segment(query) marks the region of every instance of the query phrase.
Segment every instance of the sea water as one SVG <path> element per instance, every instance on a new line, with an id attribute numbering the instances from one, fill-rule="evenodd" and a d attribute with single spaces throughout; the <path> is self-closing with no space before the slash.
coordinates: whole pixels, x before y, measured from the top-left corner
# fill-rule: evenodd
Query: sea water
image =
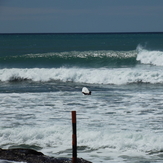
<path id="1" fill-rule="evenodd" d="M 76 111 L 77 115 L 77 136 L 78 156 L 88 160 L 94 163 L 112 163 L 116 162 L 121 163 L 159 163 L 163 162 L 163 33 L 111 33 L 91 34 L 0 34 L 0 148 L 6 149 L 13 148 L 27 148 L 36 150 L 42 152 L 47 156 L 72 158 L 72 132 L 71 111 Z M 81 93 L 82 87 L 88 87 L 92 92 L 92 96 L 86 96 Z"/>

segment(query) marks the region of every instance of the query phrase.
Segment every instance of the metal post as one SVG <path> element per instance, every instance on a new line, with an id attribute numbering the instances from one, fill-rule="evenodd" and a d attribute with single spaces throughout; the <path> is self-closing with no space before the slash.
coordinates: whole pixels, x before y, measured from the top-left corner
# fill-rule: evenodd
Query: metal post
<path id="1" fill-rule="evenodd" d="M 76 132 L 77 134 L 76 127 L 76 111 L 72 111 L 72 148 L 73 152 L 72 150 L 73 155 L 72 159 L 72 163 L 77 163 L 77 139 Z"/>

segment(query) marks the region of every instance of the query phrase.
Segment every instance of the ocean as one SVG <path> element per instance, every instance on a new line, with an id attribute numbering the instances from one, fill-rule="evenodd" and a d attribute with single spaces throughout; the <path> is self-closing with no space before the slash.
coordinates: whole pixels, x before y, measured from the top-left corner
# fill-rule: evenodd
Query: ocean
<path id="1" fill-rule="evenodd" d="M 43 153 L 47 156 L 72 158 L 72 132 L 71 111 L 76 111 L 77 115 L 77 136 L 78 156 L 95 163 L 163 163 L 163 33 L 72 33 L 52 34 L 0 34 L 0 148 L 6 149 L 17 148 L 25 148 L 34 149 Z M 83 95 L 81 91 L 84 86 L 93 92 L 90 96 Z"/>

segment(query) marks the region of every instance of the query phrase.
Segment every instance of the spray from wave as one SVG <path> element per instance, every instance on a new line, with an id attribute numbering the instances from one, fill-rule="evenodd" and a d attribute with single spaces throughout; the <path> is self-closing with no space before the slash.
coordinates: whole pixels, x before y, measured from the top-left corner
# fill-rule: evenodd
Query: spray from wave
<path id="1" fill-rule="evenodd" d="M 140 44 L 137 48 L 138 55 L 137 56 L 136 60 L 143 64 L 148 64 L 158 66 L 163 66 L 163 51 L 154 51 L 154 50 L 152 51 L 144 49 Z"/>

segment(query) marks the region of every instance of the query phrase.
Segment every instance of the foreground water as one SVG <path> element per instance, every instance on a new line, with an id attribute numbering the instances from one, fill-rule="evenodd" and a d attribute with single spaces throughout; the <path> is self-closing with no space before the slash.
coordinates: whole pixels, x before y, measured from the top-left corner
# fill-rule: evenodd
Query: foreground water
<path id="1" fill-rule="evenodd" d="M 38 52 L 39 47 L 35 44 L 39 43 L 41 35 L 12 35 L 3 36 L 7 40 L 1 48 L 0 67 L 0 131 L 0 147 L 5 149 L 18 147 L 31 148 L 40 151 L 49 156 L 58 157 L 72 157 L 72 139 L 71 110 L 77 110 L 77 132 L 78 156 L 88 160 L 94 163 L 112 163 L 116 162 L 123 163 L 159 163 L 163 162 L 163 84 L 163 69 L 162 60 L 163 56 L 161 40 L 163 34 L 155 35 L 151 34 L 123 35 L 98 35 L 99 38 L 88 47 L 82 39 L 90 40 L 93 35 L 72 35 L 72 43 L 75 37 L 80 44 L 80 48 L 76 45 L 69 51 L 63 51 L 51 49 L 49 43 L 42 47 L 43 52 Z M 92 96 L 85 96 L 80 92 L 83 86 L 88 87 L 92 92 Z M 101 40 L 105 41 L 111 37 L 115 39 L 111 48 L 103 45 Z M 28 39 L 27 47 L 34 47 L 33 52 L 25 53 L 24 41 Z M 12 48 L 11 45 L 16 43 L 12 40 L 19 38 L 22 42 Z M 114 49 L 116 44 L 117 36 L 119 39 L 118 49 Z M 53 43 L 55 36 L 46 36 L 54 39 L 48 39 L 48 41 Z M 8 51 L 5 49 L 10 41 L 10 47 Z M 92 48 L 96 45 L 100 45 L 98 50 Z M 64 35 L 64 41 L 70 37 Z M 62 40 L 63 35 L 57 36 Z M 141 39 L 142 45 L 137 43 Z M 66 47 L 73 47 L 71 43 Z M 146 48 L 141 46 L 146 43 Z M 147 41 L 142 42 L 142 38 Z M 157 41 L 157 45 L 152 43 Z M 86 49 L 81 51 L 81 47 Z M 130 44 L 127 43 L 130 39 Z M 136 43 L 132 40 L 137 40 Z M 29 36 L 32 37 L 30 41 Z M 150 45 L 151 49 L 147 46 Z M 103 49 L 100 49 L 101 45 Z"/>
<path id="2" fill-rule="evenodd" d="M 71 157 L 72 153 L 71 146 L 71 111 L 76 109 L 77 113 L 78 157 L 82 157 L 93 162 L 131 162 L 148 161 L 159 162 L 159 160 L 163 160 L 161 152 L 163 144 L 163 139 L 162 135 L 163 131 L 162 101 L 163 95 L 162 86 L 157 86 L 157 87 L 149 85 L 143 86 L 131 85 L 133 86 L 117 86 L 105 88 L 91 87 L 93 91 L 92 96 L 83 96 L 80 91 L 60 91 L 54 92 L 30 93 L 1 93 L 1 135 L 1 148 L 25 147 L 29 148 L 33 148 L 41 151 L 45 154 L 58 157 Z M 53 85 L 48 87 L 52 89 Z"/>

